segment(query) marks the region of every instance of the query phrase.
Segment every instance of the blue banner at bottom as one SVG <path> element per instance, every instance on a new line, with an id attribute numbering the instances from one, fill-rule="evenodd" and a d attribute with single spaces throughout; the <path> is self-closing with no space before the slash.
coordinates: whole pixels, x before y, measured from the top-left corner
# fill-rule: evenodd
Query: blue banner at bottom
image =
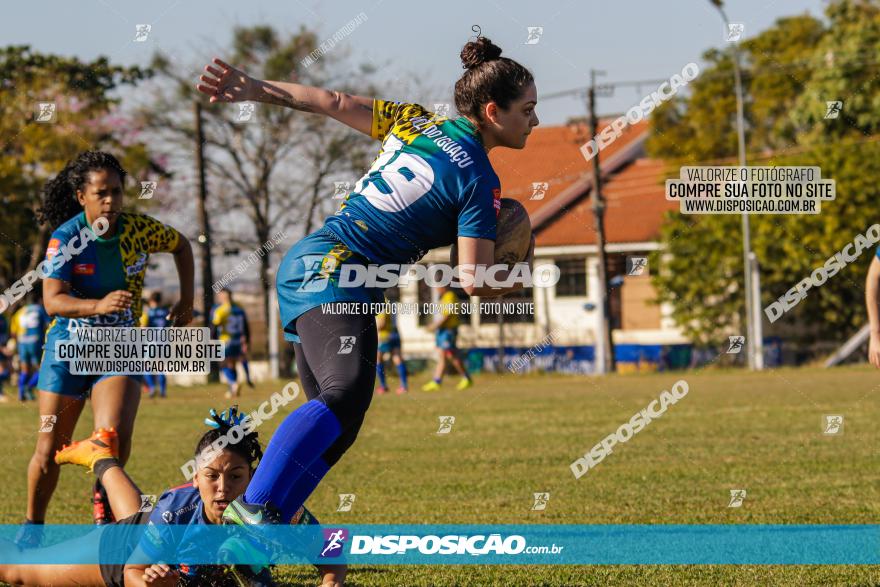
<path id="1" fill-rule="evenodd" d="M 0 564 L 149 564 L 159 562 L 170 564 L 397 564 L 479 564 L 654 565 L 658 564 L 791 565 L 795 564 L 850 565 L 880 564 L 880 525 L 443 525 L 241 526 L 115 524 L 106 526 L 52 525 L 42 526 L 42 547 L 22 550 L 12 543 L 21 526 L 0 526 Z"/>

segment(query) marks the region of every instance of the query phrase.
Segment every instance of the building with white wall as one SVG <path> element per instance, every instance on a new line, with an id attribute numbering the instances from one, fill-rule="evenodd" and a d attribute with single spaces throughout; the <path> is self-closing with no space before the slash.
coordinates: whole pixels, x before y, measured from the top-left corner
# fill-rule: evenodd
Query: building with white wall
<path id="1" fill-rule="evenodd" d="M 535 128 L 524 151 L 497 149 L 489 155 L 501 180 L 503 197 L 515 198 L 526 206 L 536 238 L 535 264 L 551 263 L 560 267 L 561 279 L 554 287 L 529 289 L 504 301 L 532 301 L 534 312 L 529 315 L 505 315 L 503 328 L 499 328 L 497 316 L 473 313 L 461 317 L 463 325 L 459 331 L 459 347 L 470 351 L 471 361 L 489 368 L 495 363 L 502 337 L 508 364 L 530 347 L 541 347 L 540 357 L 522 369 L 540 367 L 592 372 L 601 315 L 600 311 L 597 249 L 592 206 L 593 169 L 578 149 L 587 139 L 580 127 Z M 633 258 L 643 258 L 660 248 L 659 233 L 665 212 L 677 209 L 677 204 L 665 200 L 663 183 L 668 171 L 663 161 L 645 158 L 644 143 L 649 132 L 646 123 L 629 128 L 601 154 L 602 190 L 606 203 L 605 223 L 612 333 L 619 370 L 652 369 L 669 360 L 669 354 L 690 344 L 671 319 L 671 308 L 655 303 L 657 296 L 650 278 L 650 264 L 638 275 L 629 275 Z M 430 317 L 406 314 L 397 317 L 406 357 L 433 357 L 433 334 L 424 327 Z M 388 298 L 410 303 L 431 302 L 431 290 L 422 282 L 414 282 L 388 293 Z M 449 248 L 431 251 L 421 263 L 448 263 Z M 471 305 L 492 300 L 471 298 Z"/>

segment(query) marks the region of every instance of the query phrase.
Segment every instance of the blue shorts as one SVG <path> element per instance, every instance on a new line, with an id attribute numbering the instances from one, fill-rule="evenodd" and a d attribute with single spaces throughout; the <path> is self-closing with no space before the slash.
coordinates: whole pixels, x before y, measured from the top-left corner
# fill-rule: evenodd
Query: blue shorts
<path id="1" fill-rule="evenodd" d="M 437 330 L 435 341 L 437 347 L 443 350 L 456 350 L 457 329 L 446 328 L 442 328 Z"/>
<path id="2" fill-rule="evenodd" d="M 232 340 L 227 341 L 225 347 L 225 357 L 228 359 L 238 359 L 242 354 L 242 348 L 239 340 L 235 339 L 230 339 Z"/>
<path id="3" fill-rule="evenodd" d="M 388 339 L 384 341 L 380 341 L 378 348 L 379 352 L 383 354 L 392 352 L 394 350 L 399 350 L 401 347 L 401 341 L 399 335 L 395 333 L 391 335 Z"/>
<path id="4" fill-rule="evenodd" d="M 295 326 L 296 319 L 307 311 L 326 303 L 342 302 L 367 304 L 384 302 L 384 291 L 380 288 L 363 286 L 342 288 L 338 286 L 341 269 L 344 265 L 368 265 L 366 259 L 354 253 L 327 228 L 323 227 L 302 239 L 287 252 L 277 272 L 276 286 L 280 310 L 280 316 L 285 339 L 294 342 L 300 342 Z"/>
<path id="5" fill-rule="evenodd" d="M 36 343 L 29 343 L 19 344 L 18 349 L 18 353 L 21 363 L 30 364 L 39 364 L 42 352 L 42 344 L 38 342 Z"/>
<path id="6" fill-rule="evenodd" d="M 54 326 L 47 337 L 39 373 L 39 378 L 37 388 L 42 391 L 46 391 L 72 397 L 85 398 L 92 387 L 103 379 L 120 375 L 113 373 L 94 375 L 78 375 L 70 373 L 69 361 L 59 361 L 55 359 L 55 341 L 69 338 L 67 332 L 62 326 L 55 330 Z M 143 381 L 143 375 L 126 375 L 137 382 Z"/>

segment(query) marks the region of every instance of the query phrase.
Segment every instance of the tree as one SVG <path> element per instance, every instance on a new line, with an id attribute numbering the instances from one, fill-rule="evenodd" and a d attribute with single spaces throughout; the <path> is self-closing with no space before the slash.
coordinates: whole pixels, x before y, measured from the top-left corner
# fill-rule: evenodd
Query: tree
<path id="1" fill-rule="evenodd" d="M 824 178 L 836 179 L 837 201 L 823 203 L 820 215 L 755 215 L 751 216 L 752 246 L 761 266 L 762 308 L 769 305 L 869 226 L 877 219 L 880 171 L 876 133 L 880 127 L 880 84 L 877 80 L 880 18 L 877 4 L 855 0 L 836 0 L 826 7 L 827 25 L 806 15 L 779 19 L 773 27 L 742 43 L 748 165 L 819 165 Z M 676 212 L 667 216 L 660 236 L 665 249 L 650 260 L 661 269 L 652 276 L 660 300 L 671 303 L 674 317 L 688 335 L 701 344 L 717 343 L 727 335 L 743 333 L 744 299 L 740 215 L 685 216 Z M 679 97 L 657 109 L 648 146 L 649 155 L 669 159 L 676 177 L 680 165 L 736 165 L 736 144 L 730 55 L 711 50 L 704 56 L 711 65 L 690 86 L 693 92 L 686 98 Z M 764 333 L 789 334 L 794 340 L 811 341 L 818 337 L 842 340 L 864 321 L 862 305 L 865 255 L 804 299 Z M 844 112 L 840 119 L 825 119 L 826 101 L 844 100 Z"/>
<path id="2" fill-rule="evenodd" d="M 42 260 L 48 235 L 48 227 L 36 227 L 35 210 L 39 207 L 41 186 L 79 152 L 90 149 L 101 149 L 113 152 L 132 175 L 146 179 L 164 172 L 160 163 L 152 159 L 144 144 L 138 140 L 133 127 L 119 127 L 116 109 L 119 99 L 113 93 L 119 86 L 136 84 L 150 75 L 149 70 L 111 65 L 104 56 L 84 63 L 76 58 L 36 53 L 27 45 L 0 48 L 0 151 L 0 199 L 3 211 L 3 221 L 0 227 L 0 283 L 8 285 Z M 37 122 L 39 103 L 55 105 L 51 122 Z"/>
<path id="3" fill-rule="evenodd" d="M 299 227 L 302 236 L 312 231 L 322 212 L 327 212 L 339 202 L 333 199 L 333 181 L 352 181 L 367 165 L 372 145 L 368 138 L 329 119 L 273 106 L 257 104 L 253 122 L 240 122 L 238 105 L 210 104 L 204 99 L 205 157 L 209 188 L 209 210 L 217 242 L 223 241 L 225 249 L 259 250 L 275 233 Z M 342 69 L 343 60 L 327 54 L 305 68 L 302 60 L 319 45 L 315 33 L 302 28 L 295 34 L 284 38 L 269 25 L 235 29 L 229 55 L 221 56 L 227 61 L 246 70 L 250 75 L 276 80 L 295 80 L 306 84 L 364 93 L 375 91 L 363 81 L 372 71 L 364 68 L 357 71 Z M 153 64 L 165 84 L 153 99 L 141 109 L 141 116 L 177 166 L 192 169 L 192 149 L 196 139 L 190 110 L 193 100 L 204 100 L 195 90 L 197 70 L 182 67 L 168 55 L 156 54 Z M 272 255 L 272 251 L 260 257 L 258 269 L 265 321 L 269 321 L 268 292 L 273 285 L 270 275 Z"/>

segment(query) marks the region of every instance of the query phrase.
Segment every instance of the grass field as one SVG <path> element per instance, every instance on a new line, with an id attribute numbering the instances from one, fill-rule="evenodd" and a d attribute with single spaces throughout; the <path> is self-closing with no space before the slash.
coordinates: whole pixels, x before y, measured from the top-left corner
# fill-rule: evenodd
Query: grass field
<path id="1" fill-rule="evenodd" d="M 876 523 L 880 517 L 880 472 L 877 457 L 880 440 L 880 375 L 865 368 L 784 370 L 756 374 L 740 371 L 646 374 L 594 378 L 561 376 L 481 376 L 472 389 L 457 393 L 448 379 L 445 392 L 375 397 L 358 441 L 309 499 L 309 508 L 325 523 L 548 523 L 552 524 L 629 523 Z M 873 566 L 541 566 L 355 566 L 350 570 L 349 586 L 555 585 L 880 585 L 880 568 Z M 223 385 L 169 389 L 169 400 L 143 399 L 128 471 L 145 493 L 157 493 L 184 481 L 179 468 L 190 457 L 208 407 L 224 408 Z M 5 434 L 7 482 L 0 492 L 0 523 L 18 523 L 23 515 L 26 494 L 25 473 L 38 422 L 36 406 L 0 405 L 0 428 Z M 568 465 L 682 377 L 689 383 L 689 394 L 579 480 L 574 479 Z M 79 470 L 64 470 L 50 510 L 50 523 L 87 523 L 91 516 L 87 493 L 92 479 Z M 278 578 L 289 585 L 316 585 L 314 570 L 305 566 L 278 569 Z M 244 390 L 243 408 L 250 409 L 283 386 L 283 381 Z M 825 437 L 820 427 L 823 414 L 844 414 L 844 434 Z M 547 510 L 531 511 L 533 492 L 550 491 Z M 748 491 L 743 507 L 727 508 L 730 488 Z M 357 495 L 351 512 L 336 512 L 340 492 Z M 439 416 L 456 416 L 451 433 L 438 436 Z M 284 415 L 280 414 L 259 428 L 264 444 Z M 82 438 L 92 429 L 88 407 L 76 432 Z"/>

